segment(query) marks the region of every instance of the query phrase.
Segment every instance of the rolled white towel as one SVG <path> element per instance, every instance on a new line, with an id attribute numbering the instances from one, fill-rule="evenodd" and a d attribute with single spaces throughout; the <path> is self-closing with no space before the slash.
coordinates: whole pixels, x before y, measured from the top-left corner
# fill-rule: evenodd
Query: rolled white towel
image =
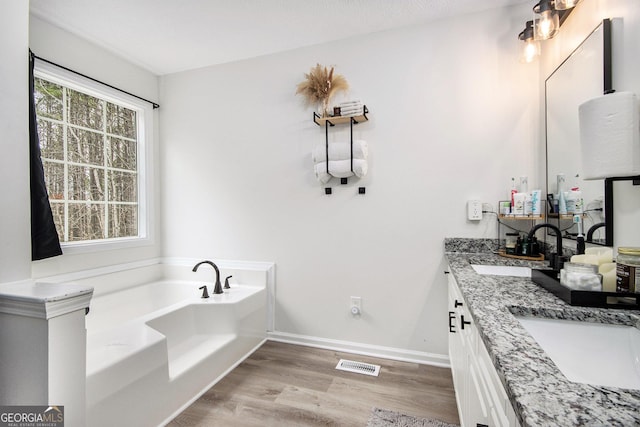
<path id="1" fill-rule="evenodd" d="M 362 106 L 363 104 L 361 100 L 353 100 L 351 101 L 347 101 L 339 103 L 338 106 L 342 107 L 343 106 L 347 107 L 348 106 Z"/>
<path id="2" fill-rule="evenodd" d="M 314 165 L 314 172 L 319 182 L 323 184 L 327 183 L 332 177 L 327 171 L 326 166 L 326 162 L 322 162 L 324 163 L 319 163 Z"/>
<path id="3" fill-rule="evenodd" d="M 368 170 L 368 161 L 366 160 L 358 159 L 354 159 L 353 162 L 353 170 L 355 175 L 360 178 L 364 177 L 367 174 Z M 331 164 L 330 166 L 330 173 L 331 171 Z"/>
<path id="4" fill-rule="evenodd" d="M 363 115 L 364 111 L 361 107 L 360 109 L 348 110 L 341 110 L 340 115 L 340 116 L 344 117 L 353 116 Z"/>
<path id="5" fill-rule="evenodd" d="M 328 154 L 329 160 L 345 160 L 351 158 L 351 150 L 350 143 L 330 143 L 328 149 Z M 362 140 L 354 140 L 353 145 L 353 159 L 367 159 L 368 153 L 368 145 L 366 141 Z M 314 163 L 323 162 L 327 160 L 327 151 L 326 146 L 322 145 L 315 146 L 312 151 L 312 159 Z"/>
<path id="6" fill-rule="evenodd" d="M 361 159 L 353 159 L 353 173 L 351 170 L 351 160 L 345 160 L 329 161 L 329 174 L 334 177 L 341 178 L 345 178 L 354 175 L 358 177 L 364 177 L 368 171 L 368 161 Z M 320 178 L 325 178 L 323 174 L 326 174 L 326 162 L 321 162 L 314 165 L 315 172 L 318 179 L 321 183 L 325 183 L 329 180 L 324 181 Z"/>

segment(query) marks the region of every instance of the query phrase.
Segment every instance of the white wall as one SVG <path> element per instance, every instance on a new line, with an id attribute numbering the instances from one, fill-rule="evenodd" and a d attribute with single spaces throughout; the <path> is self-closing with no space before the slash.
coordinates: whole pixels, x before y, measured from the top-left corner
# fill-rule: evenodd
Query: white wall
<path id="1" fill-rule="evenodd" d="M 448 237 L 495 237 L 495 217 L 487 216 L 480 224 L 466 221 L 466 200 L 476 197 L 494 205 L 509 194 L 511 176 L 529 175 L 532 186 L 545 184 L 538 176 L 540 157 L 537 92 L 539 86 L 538 67 L 518 63 L 518 33 L 529 15 L 530 4 L 435 22 L 428 25 L 379 33 L 229 64 L 174 74 L 161 77 L 162 199 L 165 256 L 276 261 L 277 268 L 276 330 L 282 332 L 446 355 L 446 283 L 444 279 L 443 238 Z M 354 127 L 354 135 L 370 143 L 370 175 L 342 186 L 332 181 L 334 194 L 327 197 L 312 173 L 311 148 L 324 142 L 324 129 L 317 127 L 295 93 L 295 86 L 315 63 L 332 65 L 349 80 L 353 97 L 361 98 L 370 109 L 370 121 Z M 350 295 L 363 297 L 363 316 L 356 320 L 348 313 Z M 331 131 L 331 139 L 349 138 L 345 129 Z M 366 195 L 357 195 L 357 186 L 366 186 Z"/>
<path id="2" fill-rule="evenodd" d="M 543 42 L 541 60 L 541 98 L 542 114 L 544 114 L 544 81 L 567 56 L 606 18 L 621 18 L 622 27 L 614 27 L 612 36 L 613 48 L 613 87 L 618 91 L 631 91 L 640 96 L 640 54 L 640 2 L 625 0 L 591 0 L 580 2 L 562 26 L 559 34 L 553 39 Z M 637 223 L 640 216 L 640 186 L 633 186 L 630 181 L 615 182 L 614 189 L 614 246 L 640 246 L 640 240 Z M 541 120 L 542 131 L 544 136 L 544 121 Z"/>
<path id="3" fill-rule="evenodd" d="M 0 17 L 0 54 L 2 58 L 0 62 L 0 145 L 2 152 L 0 159 L 0 198 L 1 202 L 0 217 L 0 283 L 30 278 L 30 260 L 31 256 L 30 237 L 29 169 L 28 70 L 28 2 L 21 0 L 9 0 L 3 2 Z"/>
<path id="4" fill-rule="evenodd" d="M 31 15 L 29 23 L 29 45 L 36 55 L 117 87 L 144 98 L 157 101 L 159 97 L 157 76 L 75 35 L 60 29 Z M 153 194 L 154 202 L 153 206 L 155 222 L 153 226 L 154 240 L 151 244 L 142 247 L 78 254 L 65 253 L 64 255 L 32 263 L 32 276 L 36 278 L 122 263 L 158 257 L 161 251 L 161 242 L 159 226 L 160 219 L 159 196 Z M 153 158 L 158 159 L 158 113 L 154 111 L 156 131 L 154 131 L 153 150 Z M 159 171 L 156 164 L 155 171 L 155 181 L 159 179 Z"/>

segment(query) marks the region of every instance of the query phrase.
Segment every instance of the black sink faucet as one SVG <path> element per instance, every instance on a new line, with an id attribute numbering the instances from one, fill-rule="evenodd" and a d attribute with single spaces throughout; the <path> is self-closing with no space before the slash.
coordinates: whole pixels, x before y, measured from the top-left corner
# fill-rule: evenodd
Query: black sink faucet
<path id="1" fill-rule="evenodd" d="M 192 271 L 195 272 L 197 271 L 200 265 L 204 264 L 208 264 L 212 266 L 215 270 L 216 274 L 216 280 L 214 289 L 213 294 L 221 294 L 224 292 L 223 291 L 220 280 L 220 273 L 218 268 L 214 262 L 207 260 L 198 263 L 193 267 Z"/>
<path id="2" fill-rule="evenodd" d="M 543 228 L 550 228 L 554 231 L 556 235 L 556 239 L 557 253 L 555 257 L 551 256 L 550 262 L 550 266 L 555 270 L 561 270 L 563 262 L 562 261 L 563 252 L 562 245 L 562 235 L 560 229 L 556 226 L 552 224 L 546 223 L 540 223 L 532 227 L 528 234 L 528 239 L 530 241 L 538 229 Z"/>

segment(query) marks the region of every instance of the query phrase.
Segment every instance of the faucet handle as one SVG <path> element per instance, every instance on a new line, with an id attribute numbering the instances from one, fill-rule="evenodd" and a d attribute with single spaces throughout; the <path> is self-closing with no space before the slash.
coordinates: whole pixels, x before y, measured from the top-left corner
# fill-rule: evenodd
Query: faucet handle
<path id="1" fill-rule="evenodd" d="M 229 280 L 229 278 L 234 277 L 230 275 L 231 276 L 227 276 L 225 280 L 224 289 L 230 289 Z"/>
<path id="2" fill-rule="evenodd" d="M 201 287 L 198 289 L 203 290 L 203 292 L 201 298 L 209 298 L 208 290 L 207 289 L 206 285 Z"/>

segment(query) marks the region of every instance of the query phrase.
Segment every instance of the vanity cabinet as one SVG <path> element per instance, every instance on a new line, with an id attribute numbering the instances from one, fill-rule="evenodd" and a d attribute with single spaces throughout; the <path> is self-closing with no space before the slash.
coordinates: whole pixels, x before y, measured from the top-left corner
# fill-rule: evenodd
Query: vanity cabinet
<path id="1" fill-rule="evenodd" d="M 458 410 L 462 427 L 501 426 L 518 426 L 513 408 L 484 345 L 453 274 L 449 273 L 448 278 L 449 354 Z"/>

